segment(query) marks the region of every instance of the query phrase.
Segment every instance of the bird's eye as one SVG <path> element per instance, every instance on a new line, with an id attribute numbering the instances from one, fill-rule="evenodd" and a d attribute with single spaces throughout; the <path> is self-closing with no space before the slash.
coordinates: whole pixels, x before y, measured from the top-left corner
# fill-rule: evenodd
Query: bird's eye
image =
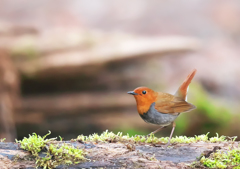
<path id="1" fill-rule="evenodd" d="M 142 90 L 142 94 L 146 94 L 146 93 L 145 89 L 143 92 Z"/>

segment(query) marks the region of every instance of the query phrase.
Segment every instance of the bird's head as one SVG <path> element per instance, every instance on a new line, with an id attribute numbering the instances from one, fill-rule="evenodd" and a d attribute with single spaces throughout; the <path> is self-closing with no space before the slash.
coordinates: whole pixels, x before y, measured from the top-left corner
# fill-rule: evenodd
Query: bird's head
<path id="1" fill-rule="evenodd" d="M 133 91 L 129 91 L 128 94 L 130 94 L 134 96 L 136 100 L 138 106 L 149 106 L 149 108 L 151 104 L 156 101 L 157 95 L 158 95 L 157 92 L 153 91 L 153 90 L 146 87 L 139 87 L 137 88 Z"/>

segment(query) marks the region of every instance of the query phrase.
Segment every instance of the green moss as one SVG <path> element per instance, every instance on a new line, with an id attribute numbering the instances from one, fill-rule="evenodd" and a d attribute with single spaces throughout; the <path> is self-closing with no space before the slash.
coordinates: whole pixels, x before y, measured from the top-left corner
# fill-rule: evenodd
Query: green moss
<path id="1" fill-rule="evenodd" d="M 40 166 L 44 168 L 54 168 L 58 166 L 59 165 L 64 164 L 68 165 L 73 164 L 77 164 L 81 162 L 81 161 L 85 159 L 84 154 L 85 154 L 83 150 L 81 149 L 74 148 L 74 147 L 68 144 L 64 143 L 65 144 L 59 145 L 50 144 L 47 152 L 45 157 L 39 158 L 36 161 L 37 166 Z"/>
<path id="2" fill-rule="evenodd" d="M 227 141 L 226 138 L 226 136 L 221 136 L 219 137 L 218 133 L 216 133 L 216 137 L 213 137 L 209 139 L 209 141 L 214 143 L 217 142 L 222 142 Z"/>
<path id="3" fill-rule="evenodd" d="M 233 149 L 226 152 L 220 150 L 216 152 L 211 154 L 210 157 L 206 158 L 204 155 L 200 160 L 200 163 L 204 166 L 210 168 L 229 168 L 240 169 L 240 150 L 238 147 L 237 149 Z"/>
<path id="4" fill-rule="evenodd" d="M 207 142 L 208 141 L 208 137 L 209 131 L 207 134 L 199 135 L 200 136 L 195 136 L 195 140 L 198 141 L 202 141 Z"/>
<path id="5" fill-rule="evenodd" d="M 30 38 L 25 38 L 27 39 L 23 39 L 23 41 L 18 45 L 13 47 L 10 52 L 11 52 L 11 55 L 13 59 L 20 60 L 27 60 L 25 59 L 29 60 L 34 59 L 40 56 L 40 52 L 36 45 L 35 45 L 33 40 Z"/>
<path id="6" fill-rule="evenodd" d="M 0 142 L 3 142 L 7 139 L 5 138 L 1 139 L 0 138 Z"/>
<path id="7" fill-rule="evenodd" d="M 144 136 L 140 135 L 132 136 L 130 138 L 129 134 L 123 136 L 121 132 L 119 132 L 116 134 L 115 134 L 112 132 L 108 132 L 108 130 L 107 130 L 100 135 L 99 135 L 95 133 L 91 135 L 87 136 L 85 136 L 81 135 L 76 138 L 78 139 L 73 139 L 73 141 L 92 142 L 126 142 L 143 143 L 156 144 L 167 143 L 169 138 L 170 137 L 163 137 L 159 138 L 154 136 L 154 134 L 152 134 L 149 136 Z M 179 136 L 174 137 L 171 139 L 171 143 L 195 143 L 200 141 L 209 142 L 223 142 L 232 139 L 226 139 L 228 138 L 224 136 L 220 136 L 219 137 L 218 132 L 215 137 L 209 138 L 208 135 L 209 133 L 206 134 L 193 137 Z"/>
<path id="8" fill-rule="evenodd" d="M 57 167 L 59 165 L 66 164 L 66 165 L 79 163 L 86 158 L 84 157 L 85 153 L 84 150 L 75 148 L 71 145 L 66 143 L 62 143 L 61 141 L 56 144 L 56 138 L 46 139 L 45 139 L 49 134 L 50 136 L 50 130 L 49 133 L 42 137 L 34 133 L 31 135 L 29 135 L 29 138 L 25 138 L 21 141 L 16 140 L 17 143 L 20 143 L 22 149 L 24 149 L 30 152 L 35 158 L 37 167 L 42 167 L 45 169 L 49 168 L 50 169 Z M 40 157 L 39 154 L 43 149 L 47 150 L 44 157 Z"/>
<path id="9" fill-rule="evenodd" d="M 21 148 L 29 151 L 35 156 L 37 156 L 40 151 L 47 145 L 45 144 L 51 141 L 56 140 L 56 138 L 49 139 L 45 139 L 47 136 L 51 134 L 50 130 L 49 133 L 42 137 L 38 135 L 35 133 L 34 133 L 31 135 L 29 135 L 29 138 L 23 137 L 25 138 L 21 141 L 16 140 L 16 142 L 21 144 Z"/>
<path id="10" fill-rule="evenodd" d="M 152 157 L 150 157 L 151 162 L 152 161 L 157 161 L 156 156 L 155 158 L 155 154 L 154 153 Z"/>
<path id="11" fill-rule="evenodd" d="M 154 144 L 161 142 L 166 142 L 169 140 L 163 140 L 164 138 L 163 136 L 162 139 L 159 140 L 158 138 L 153 135 L 155 134 L 150 134 L 149 138 L 148 136 L 145 142 L 146 143 L 156 143 Z"/>

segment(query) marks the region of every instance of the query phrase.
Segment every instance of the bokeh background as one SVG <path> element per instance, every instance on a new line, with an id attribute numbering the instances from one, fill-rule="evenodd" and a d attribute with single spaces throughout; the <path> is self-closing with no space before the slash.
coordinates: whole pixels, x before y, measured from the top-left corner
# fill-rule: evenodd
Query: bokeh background
<path id="1" fill-rule="evenodd" d="M 155 90 L 174 94 L 177 89 L 186 77 L 195 67 L 198 71 L 189 89 L 188 101 L 196 105 L 197 109 L 191 112 L 182 114 L 176 121 L 177 126 L 174 135 L 181 135 L 192 136 L 209 132 L 210 137 L 217 134 L 240 137 L 240 9 L 240 1 L 236 0 L 229 1 L 221 0 L 166 0 L 99 0 L 95 1 L 83 0 L 54 1 L 44 0 L 0 0 L 0 137 L 12 141 L 16 138 L 21 139 L 34 131 L 42 136 L 50 130 L 53 136 L 61 136 L 65 139 L 75 138 L 81 134 L 89 135 L 95 133 L 100 133 L 106 130 L 127 133 L 131 135 L 149 133 L 159 127 L 144 122 L 137 113 L 135 99 L 126 92 L 140 86 L 146 86 Z M 171 127 L 156 134 L 157 137 L 170 135 Z"/>

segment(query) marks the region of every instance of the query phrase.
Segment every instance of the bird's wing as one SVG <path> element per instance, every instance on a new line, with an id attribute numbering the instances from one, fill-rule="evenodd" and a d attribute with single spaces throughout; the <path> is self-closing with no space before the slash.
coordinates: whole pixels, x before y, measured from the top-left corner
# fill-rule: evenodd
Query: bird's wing
<path id="1" fill-rule="evenodd" d="M 170 114 L 175 114 L 185 112 L 192 110 L 196 108 L 195 106 L 187 102 L 180 97 L 176 97 L 170 94 L 164 93 L 159 93 L 159 95 L 156 102 L 155 103 L 155 108 L 158 112 Z"/>

